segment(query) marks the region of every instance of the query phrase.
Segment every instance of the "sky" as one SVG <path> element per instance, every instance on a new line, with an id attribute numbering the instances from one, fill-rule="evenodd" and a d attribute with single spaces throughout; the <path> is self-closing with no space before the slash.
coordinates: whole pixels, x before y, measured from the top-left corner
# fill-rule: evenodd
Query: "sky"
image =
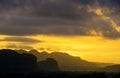
<path id="1" fill-rule="evenodd" d="M 0 3 L 0 47 L 1 49 L 5 48 L 16 49 L 23 49 L 27 50 L 36 49 L 39 51 L 44 51 L 51 52 L 55 51 L 60 52 L 64 52 L 74 56 L 78 56 L 86 60 L 96 62 L 118 63 L 120 64 L 120 17 L 120 0 L 12 0 L 9 2 L 5 0 L 1 0 Z"/>

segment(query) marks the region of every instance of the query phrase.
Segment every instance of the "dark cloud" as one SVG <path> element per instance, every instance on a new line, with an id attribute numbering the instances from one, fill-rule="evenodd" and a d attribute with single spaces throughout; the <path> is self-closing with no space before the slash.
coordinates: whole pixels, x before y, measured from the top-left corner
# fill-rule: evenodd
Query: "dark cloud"
<path id="1" fill-rule="evenodd" d="M 20 49 L 28 49 L 29 50 L 34 48 L 31 46 L 26 45 L 28 46 L 23 45 L 20 45 L 16 44 L 18 45 L 11 43 L 13 44 L 10 43 L 4 46 L 7 48 L 11 48 L 9 49 L 13 48 Z"/>
<path id="2" fill-rule="evenodd" d="M 7 37 L 3 39 L 0 40 L 1 41 L 7 41 L 12 42 L 16 42 L 29 43 L 38 43 L 42 42 L 42 41 L 34 39 L 23 37 L 19 37 L 21 36 L 17 37 Z"/>
<path id="3" fill-rule="evenodd" d="M 47 18 L 49 17 L 45 18 L 41 17 L 42 18 L 27 17 L 20 17 L 12 16 L 14 17 L 10 16 L 5 16 L 1 23 L 0 30 L 1 28 L 0 33 L 10 35 L 27 35 L 42 34 L 58 34 L 62 33 L 63 30 L 65 34 L 65 30 L 67 30 L 67 27 L 69 31 L 69 27 L 74 27 L 72 26 L 76 24 L 76 23 L 70 20 L 66 20 L 57 18 Z M 58 30 L 61 29 L 60 31 Z"/>
<path id="4" fill-rule="evenodd" d="M 14 1 L 16 0 L 10 0 L 12 1 L 8 2 L 6 0 L 2 0 L 4 1 L 3 4 L 7 3 L 6 4 L 7 6 L 9 2 L 9 6 L 13 6 L 12 7 L 12 9 L 11 8 L 11 7 L 8 7 L 10 10 L 13 10 L 12 14 L 13 13 L 19 13 L 17 14 L 21 13 L 17 11 L 19 11 L 18 9 L 20 9 L 20 11 L 22 11 L 21 14 L 25 14 L 25 11 L 29 16 L 29 14 L 41 16 L 49 16 L 62 18 L 66 18 L 71 19 L 69 18 L 75 19 L 79 18 L 79 13 L 77 13 L 78 8 L 80 10 L 78 7 L 78 6 L 83 8 L 86 9 L 84 5 L 91 4 L 92 4 L 94 0 L 20 0 Z M 24 7 L 22 7 L 20 6 L 24 5 Z M 23 10 L 23 12 L 21 9 L 20 8 L 24 9 Z M 14 5 L 15 3 L 16 5 L 16 6 Z M 9 12 L 11 13 L 11 11 Z M 17 10 L 16 9 L 17 7 Z M 82 10 L 81 11 L 82 13 Z"/>
<path id="5" fill-rule="evenodd" d="M 103 20 L 98 16 L 93 15 L 90 20 L 86 19 L 82 19 L 78 21 L 68 20 L 56 18 L 47 18 L 49 17 L 45 18 L 41 17 L 42 18 L 24 17 L 13 16 L 5 17 L 3 21 L 5 21 L 1 23 L 2 25 L 0 27 L 0 32 L 1 34 L 12 35 L 32 35 L 41 34 L 62 35 L 90 35 L 89 31 L 94 30 L 98 32 L 104 33 L 103 34 L 103 36 L 110 37 L 119 37 L 119 33 L 106 22 Z M 19 38 L 21 39 L 19 40 L 23 40 L 27 41 L 27 40 Z M 16 40 L 16 38 L 12 39 L 9 40 Z M 18 41 L 18 38 L 17 39 Z"/>
<path id="6" fill-rule="evenodd" d="M 111 22 L 106 21 L 100 16 L 95 13 L 96 12 L 91 12 L 89 7 L 94 8 L 102 8 L 102 10 L 105 15 L 105 16 L 109 17 L 113 20 L 119 25 L 120 25 L 120 14 L 119 16 L 120 11 L 119 6 L 120 8 L 120 1 L 118 0 L 11 0 L 11 2 L 5 2 L 8 0 L 3 0 L 0 2 L 3 9 L 4 5 L 11 6 L 6 8 L 10 10 L 6 13 L 5 8 L 1 16 L 0 17 L 0 34 L 15 35 L 30 35 L 43 34 L 62 35 L 93 35 L 89 32 L 92 30 L 96 31 L 96 33 L 102 33 L 102 36 L 110 38 L 119 38 L 120 36 L 120 32 L 117 31 L 110 23 Z M 8 15 L 3 15 L 3 13 L 6 14 L 7 14 Z"/>
<path id="7" fill-rule="evenodd" d="M 116 7 L 120 6 L 119 3 L 120 5 L 120 0 L 97 0 L 98 3 L 103 6 L 112 7 Z"/>
<path id="8" fill-rule="evenodd" d="M 119 10 L 120 6 L 120 0 L 98 0 L 99 6 L 103 8 L 103 12 L 104 12 L 106 16 L 110 16 L 120 27 L 120 20 L 119 22 L 120 18 L 120 8 Z"/>

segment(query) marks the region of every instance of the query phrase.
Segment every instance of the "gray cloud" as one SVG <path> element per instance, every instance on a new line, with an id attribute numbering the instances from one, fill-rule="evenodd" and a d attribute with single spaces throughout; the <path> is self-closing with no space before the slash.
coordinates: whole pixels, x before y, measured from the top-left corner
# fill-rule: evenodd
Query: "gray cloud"
<path id="1" fill-rule="evenodd" d="M 90 12 L 89 10 L 89 6 L 99 8 L 103 8 L 103 13 L 104 11 L 105 15 L 111 17 L 119 26 L 120 22 L 119 14 L 120 10 L 119 11 L 120 4 L 119 6 L 120 2 L 119 0 L 22 0 L 18 0 L 15 2 L 14 2 L 15 0 L 13 0 L 14 4 L 14 6 L 12 2 L 10 2 L 9 6 L 11 6 L 9 12 L 7 12 L 7 15 L 1 15 L 0 16 L 0 34 L 15 35 L 28 35 L 43 34 L 62 35 L 91 35 L 90 31 L 93 30 L 97 32 L 98 33 L 102 33 L 102 36 L 109 38 L 118 38 L 120 37 L 120 33 L 112 27 L 110 23 L 104 20 L 99 16 L 93 12 Z M 5 14 L 6 14 L 5 8 L 3 12 Z"/>
<path id="2" fill-rule="evenodd" d="M 22 49 L 29 49 L 29 50 L 34 48 L 32 46 L 28 46 L 27 44 L 27 46 L 23 45 L 18 45 L 11 43 L 13 44 L 10 43 L 4 47 L 8 48 L 12 49 L 10 48 Z"/>
<path id="3" fill-rule="evenodd" d="M 0 40 L 0 41 L 4 41 L 15 42 L 28 43 L 41 43 L 42 41 L 34 39 L 23 37 L 19 36 L 19 37 L 12 36 L 14 37 L 7 37 L 3 39 Z"/>

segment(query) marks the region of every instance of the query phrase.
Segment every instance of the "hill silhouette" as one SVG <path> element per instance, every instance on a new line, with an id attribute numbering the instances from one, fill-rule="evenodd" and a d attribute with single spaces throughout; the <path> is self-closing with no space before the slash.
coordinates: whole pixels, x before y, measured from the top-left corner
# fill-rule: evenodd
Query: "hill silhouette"
<path id="1" fill-rule="evenodd" d="M 56 60 L 55 60 L 51 58 L 46 58 L 48 59 L 38 62 L 39 70 L 41 71 L 45 71 L 52 72 L 55 71 L 53 72 L 58 71 L 59 71 L 59 67 Z"/>
<path id="2" fill-rule="evenodd" d="M 39 53 L 37 50 L 32 50 L 28 52 L 36 56 L 38 61 L 38 62 L 42 60 L 45 60 L 47 58 L 51 58 L 55 59 L 58 63 L 60 69 L 64 71 L 94 71 L 101 66 L 99 66 L 99 65 L 95 63 L 89 62 L 80 58 L 81 57 L 75 57 L 68 54 L 67 53 L 57 52 L 50 53 L 44 52 Z"/>
<path id="3" fill-rule="evenodd" d="M 104 71 L 106 70 L 102 70 L 110 66 L 114 66 L 114 64 L 110 63 L 103 63 L 91 62 L 84 60 L 79 57 L 75 57 L 70 55 L 66 53 L 60 52 L 54 52 L 50 53 L 44 52 L 38 52 L 38 51 L 34 49 L 32 50 L 28 51 L 30 52 L 23 50 L 17 50 L 17 52 L 22 53 L 26 52 L 32 54 L 36 56 L 37 58 L 38 63 L 42 61 L 47 59 L 48 58 L 52 58 L 57 61 L 59 68 L 61 71 L 101 71 L 99 72 Z M 108 68 L 112 70 L 114 68 Z M 115 68 L 114 70 L 116 70 Z"/>
<path id="4" fill-rule="evenodd" d="M 105 67 L 101 69 L 102 71 L 111 72 L 120 72 L 120 64 L 116 64 L 118 65 L 113 65 Z"/>
<path id="5" fill-rule="evenodd" d="M 1 50 L 0 51 L 0 73 L 26 73 L 35 72 L 42 71 L 49 72 L 53 71 L 51 72 L 59 71 L 59 69 L 57 61 L 51 58 L 47 58 L 46 60 L 42 60 L 39 62 L 37 62 L 37 59 L 35 55 L 28 53 L 24 50 L 20 50 L 18 51 L 7 49 L 3 49 Z"/>
<path id="6" fill-rule="evenodd" d="M 36 57 L 32 54 L 30 54 L 24 53 L 20 54 L 13 50 L 5 49 L 1 50 L 0 51 L 0 72 L 10 73 L 14 72 L 13 73 L 32 72 L 37 70 L 37 61 Z"/>

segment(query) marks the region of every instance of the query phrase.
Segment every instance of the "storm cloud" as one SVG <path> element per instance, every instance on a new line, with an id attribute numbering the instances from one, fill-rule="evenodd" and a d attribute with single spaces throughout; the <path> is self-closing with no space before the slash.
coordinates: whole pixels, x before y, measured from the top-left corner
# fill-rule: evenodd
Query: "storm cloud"
<path id="1" fill-rule="evenodd" d="M 34 35 L 38 34 L 57 35 L 67 35 L 65 36 L 72 35 L 80 35 L 78 36 L 85 35 L 85 36 L 94 35 L 101 36 L 109 38 L 119 38 L 120 36 L 120 32 L 118 31 L 112 26 L 111 21 L 111 20 L 115 22 L 118 27 L 120 26 L 120 14 L 119 16 L 120 10 L 119 11 L 120 5 L 120 1 L 118 0 L 16 0 L 12 0 L 9 2 L 4 2 L 7 0 L 2 0 L 0 3 L 0 8 L 2 8 L 0 18 L 0 34 L 13 35 L 18 35 L 16 36 L 23 35 Z M 101 10 L 103 13 L 104 17 L 106 17 L 110 18 L 110 23 L 108 19 L 107 21 L 94 11 L 91 11 L 91 9 L 94 10 L 99 9 L 99 8 L 103 10 Z M 10 7 L 8 7 L 4 6 L 6 5 Z"/>

